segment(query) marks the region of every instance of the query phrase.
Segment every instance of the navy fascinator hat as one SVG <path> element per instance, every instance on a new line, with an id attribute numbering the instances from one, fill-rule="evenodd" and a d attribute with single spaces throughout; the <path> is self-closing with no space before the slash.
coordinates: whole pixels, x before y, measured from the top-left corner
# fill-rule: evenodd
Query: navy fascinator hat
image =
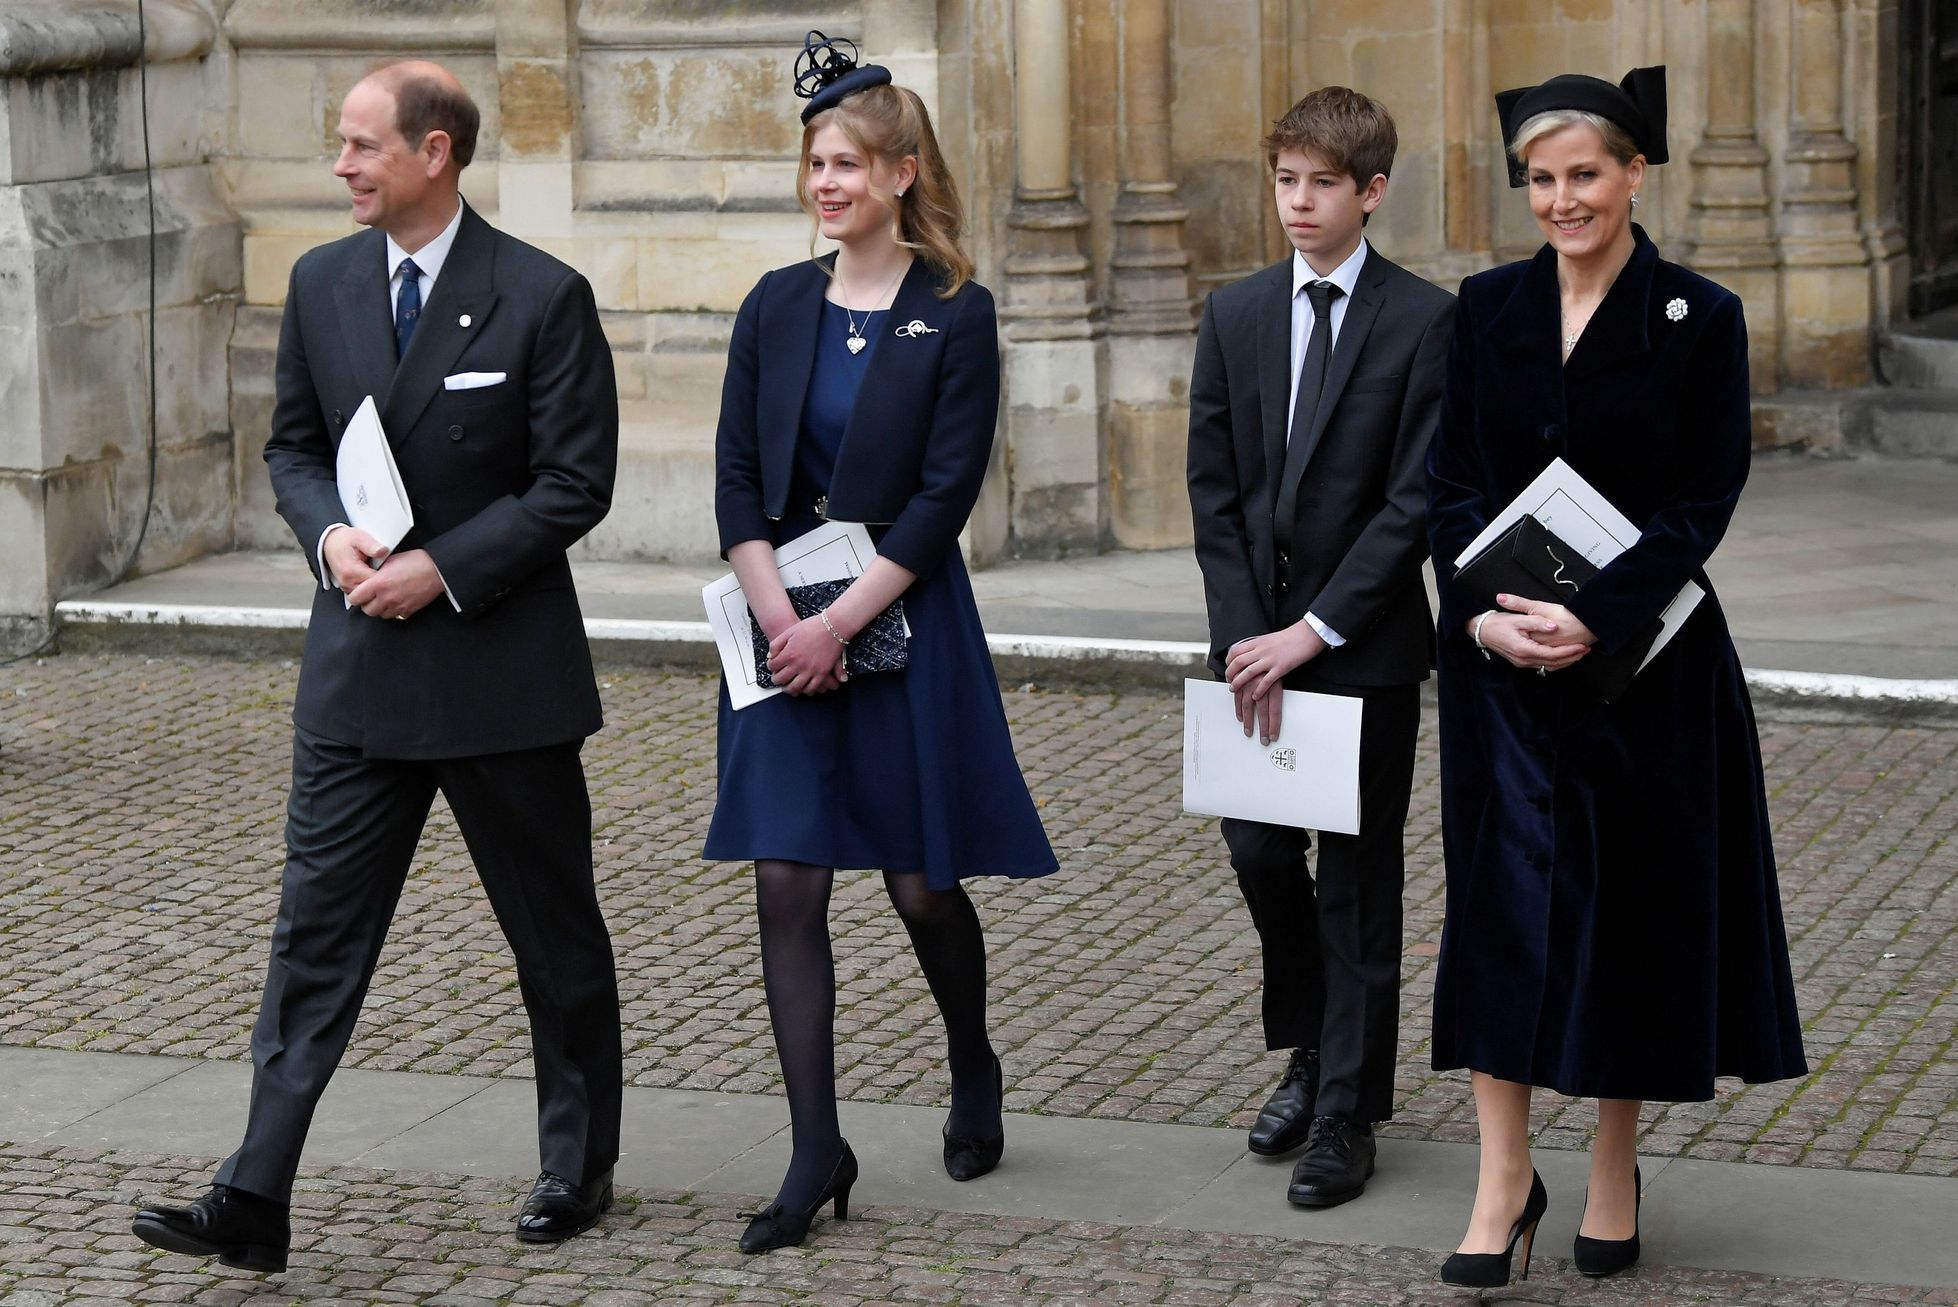
<path id="1" fill-rule="evenodd" d="M 829 38 L 819 31 L 811 30 L 805 38 L 805 45 L 795 64 L 794 94 L 809 101 L 799 115 L 805 125 L 815 115 L 835 106 L 848 96 L 871 87 L 891 83 L 892 77 L 888 69 L 878 65 L 858 65 L 858 46 L 844 38 Z"/>
<path id="2" fill-rule="evenodd" d="M 1558 75 L 1538 85 L 1504 91 L 1496 95 L 1511 188 L 1520 187 L 1527 182 L 1527 171 L 1521 160 L 1507 152 L 1519 129 L 1533 116 L 1556 110 L 1577 110 L 1595 114 L 1625 130 L 1649 165 L 1663 165 L 1668 159 L 1666 140 L 1667 101 L 1664 65 L 1631 69 L 1616 87 L 1600 78 L 1577 74 Z"/>

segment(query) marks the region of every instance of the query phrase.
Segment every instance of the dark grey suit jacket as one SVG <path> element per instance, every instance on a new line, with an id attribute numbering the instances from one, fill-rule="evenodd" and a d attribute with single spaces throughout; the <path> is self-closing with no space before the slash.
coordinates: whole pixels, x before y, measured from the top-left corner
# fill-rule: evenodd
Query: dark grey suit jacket
<path id="1" fill-rule="evenodd" d="M 1369 249 L 1333 350 L 1315 422 L 1288 442 L 1292 266 L 1290 258 L 1212 293 L 1206 302 L 1193 366 L 1188 467 L 1196 552 L 1205 581 L 1213 671 L 1221 676 L 1230 645 L 1295 623 L 1309 611 L 1346 640 L 1287 677 L 1288 688 L 1354 688 L 1419 683 L 1433 664 L 1433 625 L 1420 570 L 1426 555 L 1424 460 L 1437 423 L 1455 298 Z M 1288 481 L 1297 485 L 1289 548 L 1281 550 L 1273 514 Z"/>
<path id="2" fill-rule="evenodd" d="M 384 235 L 373 229 L 310 251 L 294 266 L 285 306 L 276 372 L 277 402 L 265 454 L 280 511 L 314 568 L 316 544 L 327 525 L 347 519 L 335 483 L 335 454 L 341 434 L 365 396 L 374 396 L 413 508 L 416 526 L 397 549 L 426 548 L 462 611 L 442 595 L 407 621 L 379 620 L 345 607 L 337 589 L 315 594 L 293 717 L 303 730 L 389 758 L 465 757 L 581 740 L 601 726 L 600 706 L 566 550 L 601 520 L 609 508 L 617 455 L 617 396 L 611 357 L 587 280 L 559 261 L 491 227 L 467 208 L 407 353 L 397 367 Z M 465 371 L 507 373 L 506 381 L 486 388 L 448 391 L 443 378 Z"/>

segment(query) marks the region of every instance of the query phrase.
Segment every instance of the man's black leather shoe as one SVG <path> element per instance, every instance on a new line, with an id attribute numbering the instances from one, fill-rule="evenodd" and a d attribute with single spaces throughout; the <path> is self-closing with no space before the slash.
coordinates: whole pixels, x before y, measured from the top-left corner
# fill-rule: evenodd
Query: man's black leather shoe
<path id="1" fill-rule="evenodd" d="M 1306 1150 L 1295 1166 L 1286 1197 L 1291 1204 L 1309 1207 L 1332 1207 L 1360 1196 L 1375 1167 L 1376 1143 L 1370 1126 L 1341 1117 L 1321 1116 L 1313 1118 Z"/>
<path id="2" fill-rule="evenodd" d="M 1313 1117 L 1318 1069 L 1317 1051 L 1295 1050 L 1283 1078 L 1261 1109 L 1249 1133 L 1248 1147 L 1251 1152 L 1264 1156 L 1282 1156 L 1306 1142 Z"/>
<path id="3" fill-rule="evenodd" d="M 550 1172 L 542 1172 L 522 1207 L 517 1222 L 517 1234 L 521 1241 L 538 1243 L 555 1242 L 572 1237 L 591 1228 L 612 1204 L 614 1198 L 612 1172 L 609 1170 L 580 1186 Z"/>
<path id="4" fill-rule="evenodd" d="M 183 1207 L 152 1207 L 140 1209 L 131 1223 L 133 1232 L 146 1243 L 163 1250 L 193 1255 L 216 1256 L 223 1265 L 260 1272 L 284 1272 L 291 1240 L 288 1206 L 220 1184 L 214 1184 L 208 1194 Z"/>

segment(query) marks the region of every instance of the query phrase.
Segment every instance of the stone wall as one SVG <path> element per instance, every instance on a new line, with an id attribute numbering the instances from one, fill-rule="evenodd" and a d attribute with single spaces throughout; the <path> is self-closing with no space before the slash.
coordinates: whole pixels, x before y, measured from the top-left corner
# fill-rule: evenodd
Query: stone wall
<path id="1" fill-rule="evenodd" d="M 148 0 L 145 48 L 134 3 L 113 0 L 16 0 L 0 9 L 0 414 L 0 553 L 0 640 L 8 649 L 32 648 L 44 638 L 53 600 L 103 585 L 131 568 L 154 569 L 231 545 L 234 472 L 225 350 L 240 284 L 239 233 L 207 160 L 222 124 L 207 108 L 220 101 L 211 14 L 193 0 Z M 144 168 L 140 54 L 147 56 L 150 151 L 154 166 L 157 403 L 154 476 L 150 456 L 150 201 Z"/>
<path id="2" fill-rule="evenodd" d="M 994 468 L 965 542 L 974 560 L 1187 542 L 1182 468 L 1188 370 L 1200 295 L 1284 253 L 1257 140 L 1299 93 L 1334 82 L 1379 96 L 1396 115 L 1402 141 L 1387 201 L 1368 234 L 1384 252 L 1443 284 L 1537 246 L 1526 202 L 1504 184 L 1492 93 L 1571 69 L 1615 77 L 1637 63 L 1670 67 L 1672 163 L 1651 173 L 1640 218 L 1663 247 L 1746 297 L 1766 437 L 1828 442 L 1827 415 L 1769 399 L 1865 382 L 1873 332 L 1901 310 L 1906 255 L 1897 194 L 1897 0 L 745 0 L 148 0 L 159 223 L 163 402 L 157 504 L 138 566 L 157 567 L 208 547 L 287 547 L 259 458 L 270 414 L 272 353 L 288 269 L 303 249 L 353 230 L 331 164 L 339 98 L 380 57 L 422 53 L 452 65 L 483 105 L 485 139 L 463 191 L 493 221 L 567 259 L 593 280 L 618 363 L 624 424 L 616 508 L 581 552 L 607 558 L 698 558 L 711 553 L 712 437 L 731 313 L 760 271 L 807 256 L 812 229 L 791 195 L 797 130 L 787 71 L 807 27 L 853 39 L 926 99 L 968 204 L 970 248 L 1001 305 L 1006 388 Z M 0 321 L 0 396 L 27 419 L 0 433 L 0 541 L 35 563 L 0 580 L 0 613 L 30 614 L 119 570 L 144 502 L 140 154 L 134 123 L 134 0 L 15 0 L 0 12 Z"/>

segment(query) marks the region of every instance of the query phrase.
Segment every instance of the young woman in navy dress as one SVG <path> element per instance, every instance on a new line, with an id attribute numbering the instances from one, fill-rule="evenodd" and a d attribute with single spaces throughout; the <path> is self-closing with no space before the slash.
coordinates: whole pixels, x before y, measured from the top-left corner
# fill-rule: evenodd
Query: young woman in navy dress
<path id="1" fill-rule="evenodd" d="M 994 304 L 958 243 L 962 210 L 919 97 L 813 32 L 798 66 L 797 92 L 807 97 L 798 197 L 838 253 L 767 273 L 743 302 L 733 331 L 717 439 L 716 511 L 721 543 L 769 645 L 769 671 L 786 692 L 734 712 L 723 686 L 719 715 L 719 791 L 704 855 L 754 862 L 765 990 L 792 1118 L 793 1158 L 774 1202 L 753 1217 L 740 1242 L 747 1253 L 800 1243 L 825 1201 L 844 1219 L 858 1165 L 837 1124 L 833 1032 L 835 983 L 827 914 L 834 868 L 879 868 L 946 1024 L 952 1096 L 941 1145 L 948 1174 L 965 1181 L 993 1169 L 1003 1152 L 1003 1075 L 986 1030 L 986 953 L 980 920 L 960 881 L 973 874 L 1042 877 L 1058 867 L 1016 760 L 958 538 L 978 496 L 994 437 L 1000 380 Z M 824 613 L 798 620 L 773 560 L 773 550 L 828 519 L 868 524 L 879 556 Z M 899 598 L 911 631 L 905 669 L 851 677 L 843 661 L 848 641 Z"/>

